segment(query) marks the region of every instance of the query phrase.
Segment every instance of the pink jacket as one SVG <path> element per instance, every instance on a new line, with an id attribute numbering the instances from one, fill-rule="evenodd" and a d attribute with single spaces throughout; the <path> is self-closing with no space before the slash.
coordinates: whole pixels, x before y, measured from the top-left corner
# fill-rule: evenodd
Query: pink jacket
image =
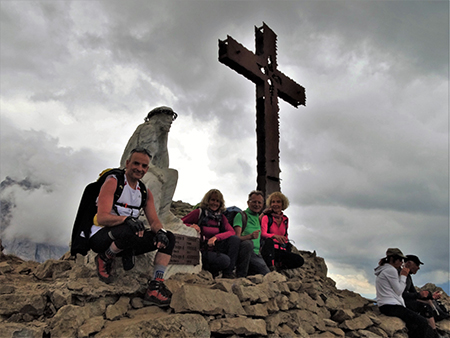
<path id="1" fill-rule="evenodd" d="M 264 215 L 261 220 L 261 235 L 263 239 L 265 239 L 273 237 L 273 235 L 278 235 L 285 236 L 287 239 L 287 235 L 288 223 L 289 221 L 287 216 L 283 214 L 282 221 L 280 225 L 278 225 L 274 219 L 271 225 L 269 230 L 268 227 L 269 219 L 268 215 Z M 279 242 L 275 239 L 274 240 L 275 242 Z"/>

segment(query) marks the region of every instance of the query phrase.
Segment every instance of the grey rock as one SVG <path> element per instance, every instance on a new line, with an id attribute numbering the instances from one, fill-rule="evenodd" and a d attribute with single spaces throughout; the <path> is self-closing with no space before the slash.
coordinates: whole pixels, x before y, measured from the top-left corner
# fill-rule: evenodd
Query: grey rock
<path id="1" fill-rule="evenodd" d="M 380 314 L 381 324 L 378 326 L 385 332 L 386 332 L 389 337 L 393 337 L 396 332 L 400 331 L 404 331 L 406 330 L 406 326 L 404 322 L 400 319 L 396 317 L 392 317 L 381 315 Z"/>
<path id="2" fill-rule="evenodd" d="M 339 309 L 341 310 L 336 311 L 334 315 L 330 318 L 334 321 L 340 323 L 344 322 L 346 320 L 354 319 L 355 315 L 352 310 L 346 309 Z"/>
<path id="3" fill-rule="evenodd" d="M 127 312 L 129 308 L 130 299 L 127 297 L 123 296 L 114 304 L 112 304 L 106 307 L 105 317 L 109 320 L 116 320 L 124 316 Z"/>
<path id="4" fill-rule="evenodd" d="M 207 322 L 200 314 L 176 314 L 170 315 L 166 313 L 157 311 L 153 313 L 147 313 L 143 312 L 131 318 L 125 318 L 119 321 L 109 322 L 102 331 L 95 335 L 96 338 L 112 338 L 135 337 L 176 337 L 184 338 L 201 337 L 210 337 L 211 333 Z"/>
<path id="5" fill-rule="evenodd" d="M 10 338 L 8 337 L 14 338 L 18 337 L 37 338 L 43 338 L 46 325 L 47 324 L 39 322 L 34 322 L 32 323 L 25 323 L 27 324 L 19 323 L 0 323 L 1 337 Z"/>
<path id="6" fill-rule="evenodd" d="M 47 303 L 46 296 L 46 292 L 42 290 L 29 290 L 27 293 L 24 289 L 21 293 L 17 293 L 0 295 L 0 315 L 4 315 L 8 316 L 18 312 L 30 314 L 34 316 L 39 316 L 43 314 L 45 307 Z"/>
<path id="7" fill-rule="evenodd" d="M 177 313 L 182 312 L 196 312 L 209 315 L 224 314 L 241 315 L 245 315 L 245 312 L 237 296 L 231 293 L 224 292 L 219 290 L 207 289 L 197 286 L 185 285 L 172 296 L 172 300 L 170 305 Z"/>
<path id="8" fill-rule="evenodd" d="M 47 260 L 36 269 L 35 276 L 39 279 L 51 278 L 56 277 L 56 274 L 69 270 L 72 268 L 73 262 L 71 261 L 51 260 Z"/>
<path id="9" fill-rule="evenodd" d="M 264 319 L 252 319 L 244 317 L 235 317 L 233 318 L 228 318 L 215 320 L 210 322 L 211 332 L 222 334 L 236 334 L 240 336 L 245 336 L 256 335 L 263 336 L 267 335 L 266 327 Z"/>
<path id="10" fill-rule="evenodd" d="M 348 330 L 352 330 L 352 331 L 365 329 L 373 325 L 373 323 L 367 315 L 364 314 L 360 316 L 355 318 L 346 320 L 338 326 L 340 327 L 340 328 Z"/>
<path id="11" fill-rule="evenodd" d="M 153 306 L 144 307 L 142 300 L 148 278 L 140 273 L 123 273 L 110 286 L 98 280 L 92 265 L 84 259 L 70 260 L 69 264 L 53 261 L 43 264 L 23 261 L 13 256 L 6 255 L 0 258 L 0 262 L 9 267 L 4 274 L 0 274 L 0 326 L 3 337 L 89 337 L 208 337 L 215 336 L 240 337 L 251 336 L 276 338 L 285 337 L 386 337 L 407 338 L 406 327 L 400 319 L 382 315 L 374 304 L 360 296 L 347 290 L 338 290 L 330 279 L 317 276 L 314 264 L 319 259 L 304 253 L 307 264 L 306 270 L 290 271 L 246 278 L 230 279 L 213 278 L 209 272 L 175 274 L 166 279 L 166 285 L 173 293 L 171 307 L 163 309 Z M 440 321 L 438 326 L 444 334 L 450 333 L 450 321 Z M 448 296 L 443 293 L 442 300 L 448 305 Z M 36 279 L 38 271 L 42 279 Z"/>
<path id="12" fill-rule="evenodd" d="M 96 333 L 102 330 L 106 322 L 103 316 L 96 316 L 88 319 L 86 321 L 78 330 L 78 338 L 87 338 Z"/>

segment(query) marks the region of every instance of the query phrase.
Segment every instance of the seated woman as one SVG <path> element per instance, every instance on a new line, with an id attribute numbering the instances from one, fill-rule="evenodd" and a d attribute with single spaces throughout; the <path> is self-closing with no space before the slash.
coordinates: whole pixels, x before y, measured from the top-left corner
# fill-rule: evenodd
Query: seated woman
<path id="1" fill-rule="evenodd" d="M 201 237 L 201 249 L 203 269 L 210 271 L 215 278 L 222 271 L 222 278 L 234 278 L 235 276 L 233 272 L 239 252 L 240 240 L 235 234 L 234 230 L 223 213 L 225 210 L 223 194 L 218 189 L 212 189 L 206 193 L 201 202 L 199 207 L 182 218 L 184 224 L 197 230 Z"/>
<path id="2" fill-rule="evenodd" d="M 377 304 L 381 313 L 388 316 L 398 317 L 404 321 L 408 330 L 408 334 L 410 338 L 428 338 L 435 337 L 435 333 L 428 324 L 427 320 L 418 314 L 406 308 L 402 295 L 406 285 L 406 279 L 410 269 L 404 266 L 402 269 L 403 261 L 406 258 L 400 250 L 396 248 L 389 248 L 386 253 L 386 257 L 381 259 L 377 268 L 375 268 L 376 282 L 376 294 Z"/>
<path id="3" fill-rule="evenodd" d="M 291 252 L 292 245 L 288 239 L 288 217 L 282 213 L 289 205 L 289 201 L 287 197 L 280 192 L 273 192 L 267 199 L 266 204 L 268 207 L 261 216 L 261 236 L 264 241 L 262 248 L 261 253 L 269 269 L 274 270 L 275 268 L 280 269 L 292 269 L 301 267 L 304 263 L 304 259 L 299 255 Z"/>

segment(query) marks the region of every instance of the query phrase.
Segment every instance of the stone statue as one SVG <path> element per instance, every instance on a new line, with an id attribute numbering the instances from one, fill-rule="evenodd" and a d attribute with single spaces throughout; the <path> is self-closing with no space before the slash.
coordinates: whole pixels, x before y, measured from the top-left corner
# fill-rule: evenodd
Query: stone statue
<path id="1" fill-rule="evenodd" d="M 143 147 L 153 156 L 148 171 L 142 180 L 154 196 L 155 207 L 159 218 L 166 229 L 178 234 L 196 237 L 198 236 L 195 230 L 184 225 L 181 219 L 172 214 L 170 210 L 171 205 L 178 179 L 178 174 L 177 170 L 169 168 L 169 158 L 167 146 L 168 140 L 168 136 L 172 122 L 177 118 L 177 114 L 169 107 L 162 106 L 154 109 L 149 112 L 143 124 L 139 125 L 129 140 L 121 159 L 120 167 L 125 167 L 125 163 L 134 148 Z M 199 264 L 194 268 L 193 266 L 177 265 L 169 267 L 166 273 L 166 277 L 177 272 L 196 272 L 201 268 Z M 141 217 L 142 221 L 146 222 L 145 217 Z M 152 262 L 151 257 L 146 262 Z"/>
<path id="2" fill-rule="evenodd" d="M 131 150 L 137 147 L 142 147 L 148 150 L 152 155 L 152 164 L 156 167 L 164 169 L 169 167 L 169 158 L 167 146 L 168 136 L 172 122 L 179 116 L 169 107 L 161 106 L 150 111 L 145 119 L 144 118 L 145 123 L 139 125 L 134 133 L 128 142 L 121 159 L 121 165 L 124 167 Z"/>
<path id="3" fill-rule="evenodd" d="M 136 130 L 129 140 L 121 159 L 120 167 L 125 167 L 126 160 L 128 159 L 132 150 L 137 147 L 145 148 L 152 156 L 151 165 L 146 175 L 144 176 L 143 181 L 153 194 L 155 202 L 155 206 L 158 216 L 165 226 L 167 228 L 173 231 L 173 225 L 169 226 L 170 223 L 178 223 L 174 216 L 170 211 L 170 207 L 178 179 L 178 172 L 174 169 L 169 169 L 169 158 L 167 146 L 168 136 L 172 122 L 176 119 L 177 115 L 171 108 L 163 106 L 154 109 L 148 113 L 144 123 L 138 126 Z"/>

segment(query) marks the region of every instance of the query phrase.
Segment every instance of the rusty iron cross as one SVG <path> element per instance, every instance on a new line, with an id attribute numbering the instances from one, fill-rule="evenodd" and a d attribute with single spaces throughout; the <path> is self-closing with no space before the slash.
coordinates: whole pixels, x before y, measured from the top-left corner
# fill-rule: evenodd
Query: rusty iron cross
<path id="1" fill-rule="evenodd" d="M 266 196 L 275 191 L 280 191 L 279 142 L 279 117 L 278 96 L 295 107 L 306 104 L 305 88 L 295 82 L 277 69 L 276 42 L 277 36 L 264 22 L 262 27 L 255 27 L 255 40 L 256 50 L 254 54 L 228 35 L 225 41 L 219 40 L 219 61 L 233 69 L 256 84 L 256 122 L 257 144 L 257 189 L 263 192 Z"/>

